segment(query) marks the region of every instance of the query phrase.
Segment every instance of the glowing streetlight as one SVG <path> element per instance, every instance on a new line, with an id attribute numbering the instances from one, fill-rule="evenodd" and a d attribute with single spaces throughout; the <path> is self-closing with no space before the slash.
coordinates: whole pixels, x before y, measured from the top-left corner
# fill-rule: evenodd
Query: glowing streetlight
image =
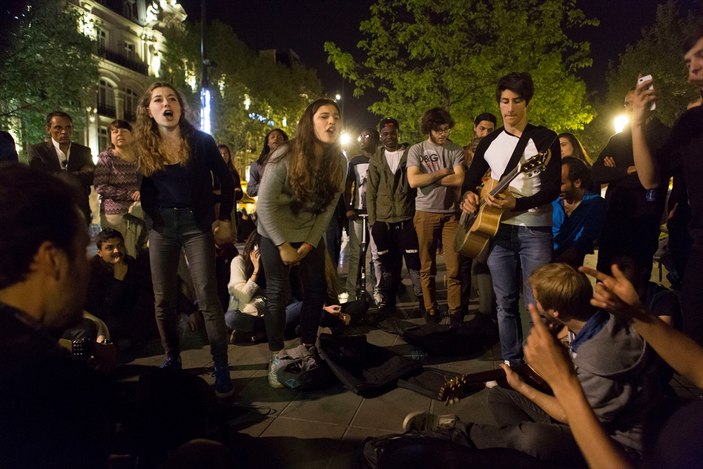
<path id="1" fill-rule="evenodd" d="M 613 121 L 613 126 L 616 133 L 620 133 L 621 132 L 629 125 L 629 120 L 630 122 L 629 116 L 622 114 L 617 116 L 616 116 Z"/>
<path id="2" fill-rule="evenodd" d="M 200 115 L 200 128 L 203 132 L 211 134 L 211 93 L 209 88 L 208 71 L 208 67 L 212 65 L 211 61 L 207 58 L 205 40 L 206 16 L 206 4 L 205 0 L 201 0 L 201 49 L 202 73 L 200 95 L 201 112 Z"/>
<path id="3" fill-rule="evenodd" d="M 339 93 L 335 95 L 335 101 L 341 101 L 342 97 Z"/>
<path id="4" fill-rule="evenodd" d="M 351 135 L 347 132 L 346 131 L 342 131 L 340 135 L 340 143 L 343 149 L 344 148 L 345 148 L 351 143 L 352 139 Z"/>

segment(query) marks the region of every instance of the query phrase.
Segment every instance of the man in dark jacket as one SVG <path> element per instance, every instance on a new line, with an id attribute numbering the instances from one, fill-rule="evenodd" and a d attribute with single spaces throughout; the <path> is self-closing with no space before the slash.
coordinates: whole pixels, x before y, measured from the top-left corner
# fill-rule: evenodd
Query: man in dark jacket
<path id="1" fill-rule="evenodd" d="M 658 247 L 659 230 L 666 197 L 666 187 L 661 187 L 655 190 L 646 190 L 639 181 L 633 157 L 632 134 L 629 128 L 611 137 L 592 169 L 592 181 L 598 184 L 609 184 L 605 197 L 608 204 L 606 219 L 599 241 L 598 263 L 597 267 L 599 271 L 610 274 L 610 266 L 614 257 L 623 256 L 634 258 L 641 267 L 651 271 L 653 257 Z M 664 143 L 668 137 L 669 131 L 656 117 L 651 117 L 646 124 L 648 145 L 656 152 Z M 629 114 L 632 110 L 633 89 L 625 95 L 625 108 Z"/>
<path id="2" fill-rule="evenodd" d="M 48 114 L 46 120 L 46 130 L 50 138 L 47 142 L 36 144 L 29 147 L 29 165 L 34 168 L 53 173 L 58 173 L 77 186 L 81 186 L 85 194 L 85 201 L 81 200 L 81 208 L 90 222 L 90 210 L 88 204 L 88 198 L 93 180 L 95 168 L 90 148 L 71 141 L 73 129 L 73 121 L 69 114 L 59 111 L 55 111 Z"/>
<path id="3" fill-rule="evenodd" d="M 0 230 L 0 384 L 0 450 L 3 468 L 51 467 L 60 468 L 105 467 L 107 462 L 107 437 L 106 390 L 97 374 L 83 361 L 78 360 L 59 346 L 52 333 L 77 324 L 81 317 L 81 310 L 88 281 L 89 269 L 85 253 L 89 238 L 75 199 L 66 184 L 47 174 L 20 165 L 0 168 L 0 219 L 13 229 Z"/>
<path id="4" fill-rule="evenodd" d="M 392 118 L 384 118 L 379 125 L 380 136 L 382 145 L 370 160 L 368 172 L 367 203 L 368 221 L 377 251 L 382 270 L 381 289 L 382 302 L 379 308 L 381 315 L 390 314 L 395 310 L 397 288 L 401 281 L 402 259 L 404 259 L 413 284 L 413 289 L 419 301 L 419 309 L 424 312 L 424 305 L 419 278 L 420 265 L 417 236 L 413 224 L 413 218 L 415 211 L 415 190 L 410 188 L 407 177 L 407 148 L 399 143 L 399 122 Z"/>

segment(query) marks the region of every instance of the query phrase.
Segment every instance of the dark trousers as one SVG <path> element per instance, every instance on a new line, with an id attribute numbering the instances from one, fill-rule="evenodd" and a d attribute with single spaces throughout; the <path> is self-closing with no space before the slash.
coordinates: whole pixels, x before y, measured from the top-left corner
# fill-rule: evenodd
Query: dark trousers
<path id="1" fill-rule="evenodd" d="M 371 228 L 372 236 L 375 243 L 382 272 L 380 286 L 380 291 L 387 306 L 394 307 L 396 302 L 396 293 L 401 280 L 402 261 L 404 257 L 413 286 L 414 293 L 418 297 L 422 295 L 419 278 L 420 262 L 417 236 L 411 219 L 395 223 L 388 223 L 377 221 Z"/>
<path id="2" fill-rule="evenodd" d="M 274 352 L 284 349 L 284 334 L 286 322 L 285 310 L 291 296 L 290 267 L 285 265 L 281 259 L 278 248 L 270 239 L 262 236 L 260 243 L 261 258 L 266 275 L 267 309 L 264 319 L 270 350 Z M 321 311 L 326 298 L 326 282 L 324 274 L 324 243 L 320 243 L 318 247 L 309 252 L 295 268 L 302 286 L 302 299 L 303 303 L 300 318 L 301 341 L 305 344 L 315 344 Z M 290 243 L 297 249 L 301 243 Z"/>
<path id="3" fill-rule="evenodd" d="M 471 441 L 477 449 L 492 448 L 512 448 L 533 456 L 540 460 L 572 466 L 585 465 L 585 462 L 568 426 L 553 420 L 539 407 L 516 391 L 496 387 L 489 390 L 487 402 L 499 425 L 465 424 L 466 431 Z"/>
<path id="4" fill-rule="evenodd" d="M 157 325 L 165 352 L 172 357 L 180 354 L 177 310 L 178 294 L 178 278 L 177 274 L 181 248 L 185 252 L 188 268 L 192 277 L 194 290 L 199 309 L 202 313 L 215 367 L 226 367 L 228 363 L 227 350 L 227 340 L 223 309 L 218 297 L 215 270 L 215 246 L 213 234 L 210 230 L 203 232 L 197 227 L 192 211 L 188 209 L 165 209 L 160 212 L 165 226 L 159 231 L 149 230 L 150 260 L 155 301 L 155 312 Z"/>

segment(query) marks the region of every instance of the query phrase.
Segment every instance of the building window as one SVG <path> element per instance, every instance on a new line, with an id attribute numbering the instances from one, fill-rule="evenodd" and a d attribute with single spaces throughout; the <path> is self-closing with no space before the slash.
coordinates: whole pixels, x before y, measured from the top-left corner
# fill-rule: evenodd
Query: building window
<path id="1" fill-rule="evenodd" d="M 134 11 L 134 1 L 132 0 L 126 0 L 123 4 L 123 16 L 126 18 L 131 20 L 135 18 Z"/>
<path id="2" fill-rule="evenodd" d="M 108 40 L 106 31 L 100 28 L 95 28 L 96 34 L 96 38 L 97 46 L 99 51 L 103 51 L 107 49 Z"/>
<path id="3" fill-rule="evenodd" d="M 111 147 L 111 143 L 109 133 L 107 127 L 100 127 L 98 131 L 98 139 L 99 151 L 103 151 Z"/>
<path id="4" fill-rule="evenodd" d="M 134 122 L 136 118 L 137 105 L 139 98 L 138 94 L 133 90 L 129 88 L 125 88 L 123 91 L 124 101 L 124 119 L 131 122 Z"/>
<path id="5" fill-rule="evenodd" d="M 116 118 L 115 98 L 113 86 L 105 80 L 101 79 L 99 83 L 98 98 L 98 114 L 112 118 Z"/>
<path id="6" fill-rule="evenodd" d="M 128 60 L 131 61 L 138 60 L 138 59 L 135 53 L 135 45 L 132 43 L 124 41 L 124 53 Z"/>

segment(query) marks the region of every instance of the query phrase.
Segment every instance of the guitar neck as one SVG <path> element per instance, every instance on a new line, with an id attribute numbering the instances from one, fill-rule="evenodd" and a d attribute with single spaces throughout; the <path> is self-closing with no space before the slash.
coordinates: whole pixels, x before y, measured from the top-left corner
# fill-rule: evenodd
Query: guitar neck
<path id="1" fill-rule="evenodd" d="M 504 191 L 514 179 L 518 176 L 521 171 L 521 165 L 519 164 L 514 168 L 500 180 L 494 189 L 490 193 L 491 196 L 495 196 L 500 193 Z"/>

